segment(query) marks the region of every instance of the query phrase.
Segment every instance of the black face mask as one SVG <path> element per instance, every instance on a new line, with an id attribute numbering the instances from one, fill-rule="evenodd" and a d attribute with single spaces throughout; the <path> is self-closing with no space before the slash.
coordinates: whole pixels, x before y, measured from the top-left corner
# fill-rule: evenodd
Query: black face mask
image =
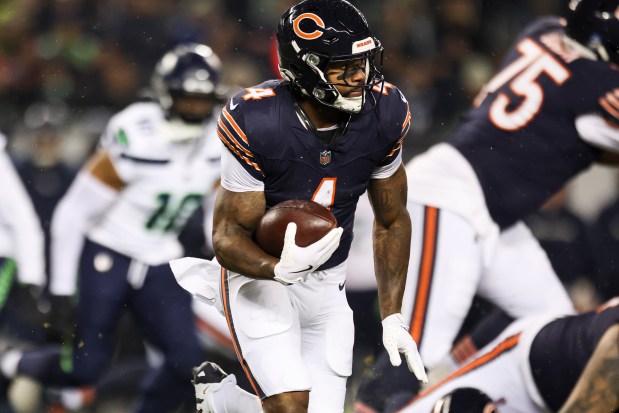
<path id="1" fill-rule="evenodd" d="M 178 113 L 175 115 L 185 123 L 195 125 L 201 124 L 202 123 L 211 117 L 211 113 L 210 112 L 205 116 L 198 116 L 180 113 Z"/>
<path id="2" fill-rule="evenodd" d="M 208 100 L 211 105 L 210 111 L 199 114 L 193 114 L 180 111 L 175 107 L 174 100 L 178 97 L 187 96 L 179 93 L 171 93 L 172 98 L 173 102 L 171 106 L 168 110 L 167 117 L 169 120 L 178 119 L 187 124 L 194 125 L 198 125 L 204 122 L 212 117 L 213 109 L 217 104 L 219 100 L 209 97 L 203 97 L 204 100 Z"/>

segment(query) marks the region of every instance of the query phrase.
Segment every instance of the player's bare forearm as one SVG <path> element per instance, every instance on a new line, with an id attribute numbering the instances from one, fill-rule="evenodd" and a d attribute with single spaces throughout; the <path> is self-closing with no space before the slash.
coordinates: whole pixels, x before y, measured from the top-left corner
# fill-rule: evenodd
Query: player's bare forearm
<path id="1" fill-rule="evenodd" d="M 227 269 L 253 278 L 274 278 L 274 268 L 278 260 L 264 252 L 251 238 L 260 218 L 264 215 L 266 204 L 263 192 L 252 192 L 236 193 L 220 188 L 214 210 L 213 227 L 213 245 L 215 254 L 220 264 Z"/>
<path id="2" fill-rule="evenodd" d="M 89 158 L 84 168 L 86 170 L 94 177 L 109 187 L 117 191 L 122 191 L 126 185 L 119 176 L 108 153 L 102 150 L 99 150 Z"/>
<path id="3" fill-rule="evenodd" d="M 566 402 L 558 413 L 583 413 L 614 412 L 619 406 L 619 351 L 618 347 L 619 325 L 615 325 L 606 332 L 599 342 L 594 352 Z"/>
<path id="4" fill-rule="evenodd" d="M 402 299 L 406 280 L 410 250 L 410 240 L 411 228 L 409 214 L 404 210 L 405 217 L 391 225 L 389 229 L 379 229 L 375 223 L 374 240 L 375 269 L 379 298 L 380 310 L 382 319 L 390 315 L 401 312 Z"/>
<path id="5" fill-rule="evenodd" d="M 389 315 L 401 312 L 402 299 L 407 273 L 410 253 L 411 225 L 410 217 L 406 208 L 407 190 L 407 184 L 405 170 L 401 165 L 394 175 L 389 178 L 371 181 L 368 192 L 375 215 L 373 237 L 375 272 L 377 283 L 381 316 L 383 319 Z"/>

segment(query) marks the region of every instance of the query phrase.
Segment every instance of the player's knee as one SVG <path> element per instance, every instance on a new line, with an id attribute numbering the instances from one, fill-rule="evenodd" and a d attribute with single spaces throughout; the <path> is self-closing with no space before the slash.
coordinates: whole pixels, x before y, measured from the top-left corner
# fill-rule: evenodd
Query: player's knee
<path id="1" fill-rule="evenodd" d="M 309 402 L 309 391 L 302 391 L 300 392 L 290 392 L 274 395 L 267 398 L 263 401 L 263 409 L 264 413 L 307 413 Z"/>

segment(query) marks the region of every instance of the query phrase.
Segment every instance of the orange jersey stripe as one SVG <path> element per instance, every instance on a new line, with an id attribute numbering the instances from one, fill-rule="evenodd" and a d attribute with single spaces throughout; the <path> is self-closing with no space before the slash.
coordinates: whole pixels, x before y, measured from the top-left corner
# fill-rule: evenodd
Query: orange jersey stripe
<path id="1" fill-rule="evenodd" d="M 228 121 L 228 122 L 237 133 L 240 138 L 246 143 L 248 144 L 248 140 L 246 136 L 242 130 L 233 118 L 229 113 L 225 107 L 222 112 L 222 114 Z"/>
<path id="2" fill-rule="evenodd" d="M 611 93 L 607 93 L 606 96 L 607 101 L 616 109 L 619 109 L 619 100 L 615 95 Z"/>
<path id="3" fill-rule="evenodd" d="M 619 111 L 611 106 L 604 97 L 599 99 L 599 104 L 611 115 L 619 120 Z"/>
<path id="4" fill-rule="evenodd" d="M 410 129 L 411 119 L 411 115 L 409 110 L 407 110 L 407 115 L 405 119 L 404 123 L 402 127 L 402 134 L 400 138 L 392 150 L 385 158 L 385 159 L 391 156 L 392 156 L 399 151 L 402 147 L 403 141 L 407 135 Z"/>
<path id="5" fill-rule="evenodd" d="M 221 119 L 219 117 L 218 122 L 219 129 L 221 129 L 225 134 L 228 138 L 229 141 L 233 144 L 239 149 L 243 151 L 248 157 L 253 157 L 253 153 L 244 147 L 235 139 L 233 135 L 229 130 L 224 124 Z"/>
<path id="6" fill-rule="evenodd" d="M 410 129 L 411 122 L 409 121 L 405 126 L 402 131 L 402 138 L 406 137 Z"/>
<path id="7" fill-rule="evenodd" d="M 410 125 L 411 117 L 410 108 L 409 110 L 409 106 L 407 103 L 407 114 L 405 118 L 404 122 L 402 126 L 402 131 Z"/>
<path id="8" fill-rule="evenodd" d="M 414 339 L 418 346 L 420 345 L 426 316 L 432 278 L 438 226 L 438 209 L 433 207 L 426 207 L 424 229 L 424 236 L 417 288 L 410 329 L 412 338 Z"/>
<path id="9" fill-rule="evenodd" d="M 241 159 L 258 171 L 263 175 L 264 175 L 259 166 L 255 163 L 250 160 L 238 151 L 235 147 L 230 144 L 219 130 L 217 130 L 217 134 L 221 141 L 234 153 Z"/>
<path id="10" fill-rule="evenodd" d="M 258 390 L 258 386 L 254 381 L 253 376 L 250 372 L 243 357 L 238 343 L 235 334 L 232 319 L 229 308 L 229 304 L 228 289 L 226 283 L 226 276 L 227 270 L 222 267 L 221 270 L 221 288 L 224 293 L 222 294 L 223 300 L 223 306 L 228 327 L 230 331 L 235 352 L 240 363 L 255 393 L 259 398 L 262 392 Z"/>
<path id="11" fill-rule="evenodd" d="M 403 141 L 405 137 L 405 135 L 398 140 L 395 146 L 392 150 L 385 158 L 385 159 L 391 157 L 389 156 L 393 156 L 399 150 L 402 148 Z"/>

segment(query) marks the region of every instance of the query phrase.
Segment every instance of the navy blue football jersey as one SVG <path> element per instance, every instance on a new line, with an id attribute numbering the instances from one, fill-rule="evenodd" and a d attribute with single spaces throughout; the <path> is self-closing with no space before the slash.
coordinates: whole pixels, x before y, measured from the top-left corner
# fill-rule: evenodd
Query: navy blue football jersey
<path id="1" fill-rule="evenodd" d="M 574 316 L 569 316 L 552 321 L 540 330 L 532 343 L 529 355 L 529 361 L 537 389 L 551 411 L 559 411 L 569 396 L 592 355 L 599 341 L 608 329 L 619 322 L 619 298 L 614 298 L 594 311 Z"/>
<path id="2" fill-rule="evenodd" d="M 544 18 L 535 22 L 523 31 L 506 57 L 499 71 L 482 90 L 475 103 L 448 141 L 466 157 L 475 171 L 482 186 L 490 214 L 500 227 L 506 228 L 538 208 L 571 178 L 591 165 L 599 156 L 601 151 L 582 140 L 575 127 L 575 117 L 589 113 L 600 113 L 616 123 L 619 119 L 619 72 L 604 62 L 583 58 L 572 49 L 567 48 L 563 42 L 564 28 L 557 18 Z"/>
<path id="3" fill-rule="evenodd" d="M 410 113 L 407 101 L 396 87 L 388 83 L 381 91 L 373 91 L 365 103 L 364 110 L 351 117 L 344 132 L 328 144 L 323 143 L 315 134 L 304 127 L 294 107 L 295 100 L 289 85 L 285 81 L 271 80 L 254 87 L 244 89 L 231 98 L 219 117 L 218 135 L 227 148 L 253 177 L 263 182 L 267 209 L 285 200 L 294 199 L 313 200 L 329 208 L 344 231 L 339 248 L 320 269 L 327 269 L 339 264 L 347 258 L 353 235 L 353 219 L 359 197 L 366 191 L 371 175 L 376 168 L 387 165 L 394 161 L 401 150 L 403 140 L 409 130 Z M 373 96 L 378 103 L 375 108 L 371 102 Z"/>

